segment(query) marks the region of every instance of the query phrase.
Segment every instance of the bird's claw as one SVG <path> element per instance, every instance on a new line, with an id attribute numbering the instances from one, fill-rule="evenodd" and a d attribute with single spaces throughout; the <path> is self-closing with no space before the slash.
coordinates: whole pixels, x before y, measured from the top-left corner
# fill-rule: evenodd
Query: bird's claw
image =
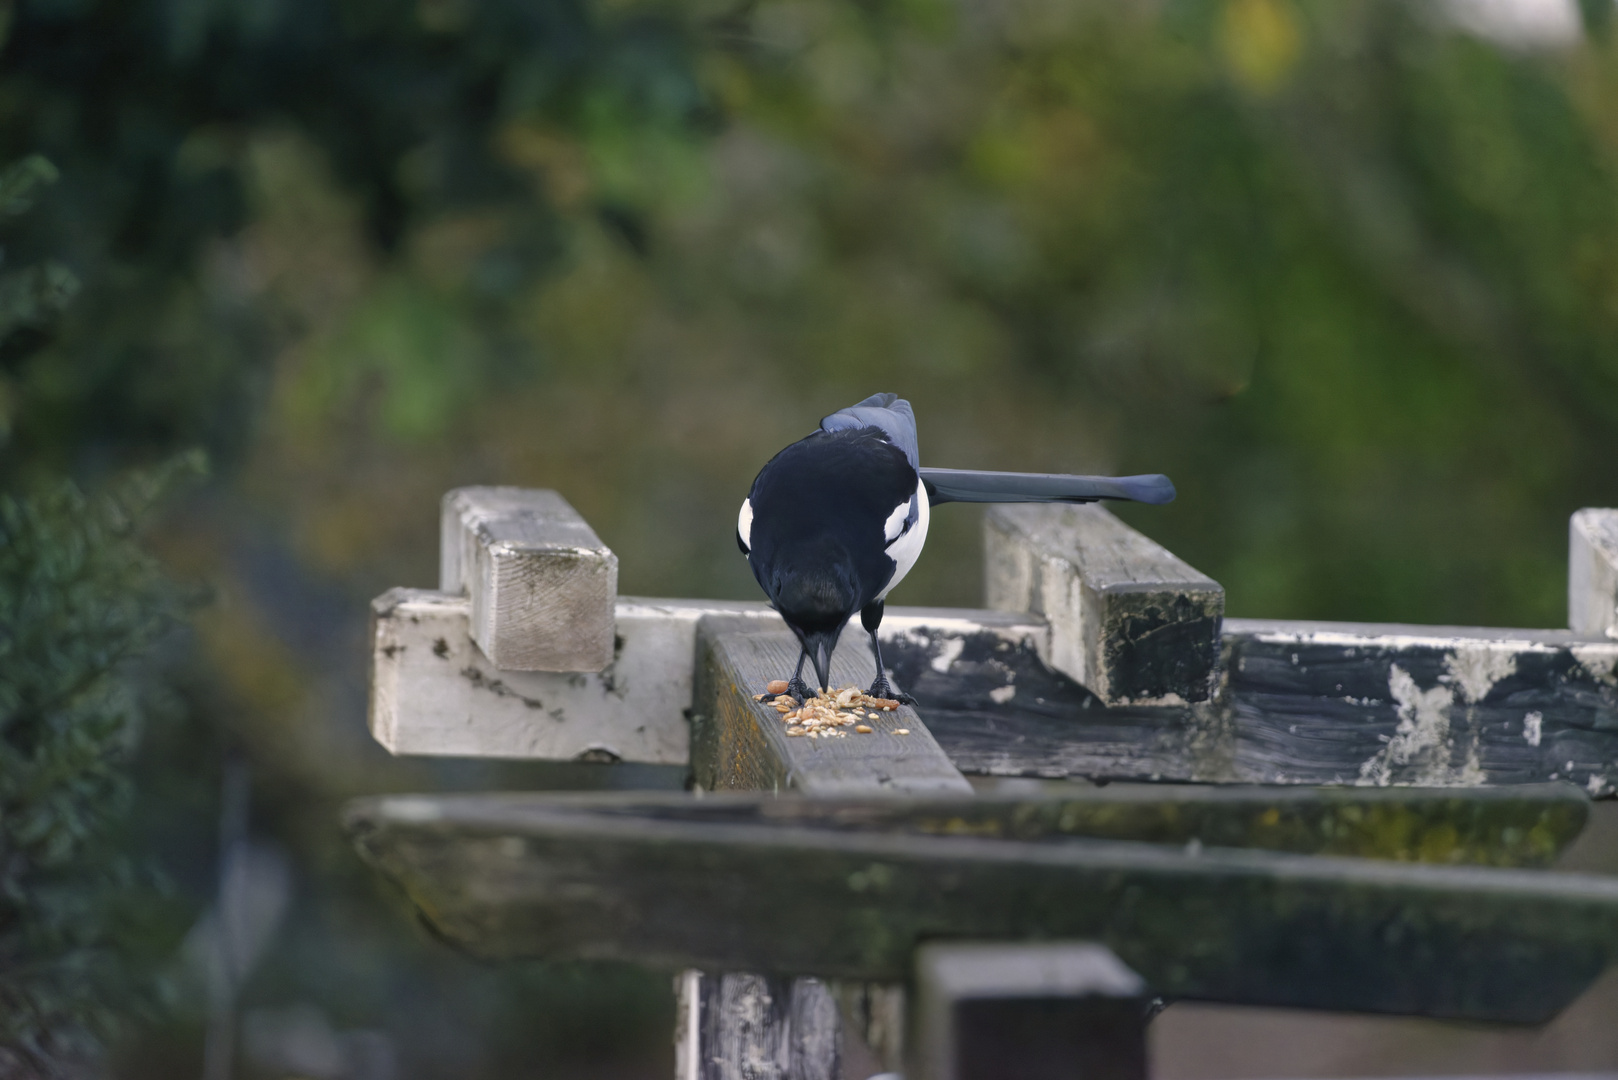
<path id="1" fill-rule="evenodd" d="M 794 678 L 788 682 L 787 690 L 782 693 L 772 695 L 766 694 L 759 699 L 765 702 L 773 703 L 783 698 L 790 698 L 801 704 L 813 699 L 816 695 L 801 678 Z"/>
<path id="2" fill-rule="evenodd" d="M 879 675 L 866 693 L 870 697 L 899 701 L 903 705 L 915 706 L 917 702 L 913 697 L 905 693 L 895 691 L 884 675 Z"/>

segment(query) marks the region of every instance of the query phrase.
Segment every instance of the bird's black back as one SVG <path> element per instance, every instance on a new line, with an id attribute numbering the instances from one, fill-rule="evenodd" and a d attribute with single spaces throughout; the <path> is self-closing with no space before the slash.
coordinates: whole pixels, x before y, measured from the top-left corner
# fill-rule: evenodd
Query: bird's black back
<path id="1" fill-rule="evenodd" d="M 903 452 L 874 427 L 829 432 L 818 431 L 780 451 L 758 474 L 749 496 L 753 514 L 749 560 L 757 581 L 789 622 L 807 630 L 837 626 L 871 601 L 887 583 L 895 565 L 885 552 L 884 522 L 895 507 L 915 493 L 920 477 Z"/>

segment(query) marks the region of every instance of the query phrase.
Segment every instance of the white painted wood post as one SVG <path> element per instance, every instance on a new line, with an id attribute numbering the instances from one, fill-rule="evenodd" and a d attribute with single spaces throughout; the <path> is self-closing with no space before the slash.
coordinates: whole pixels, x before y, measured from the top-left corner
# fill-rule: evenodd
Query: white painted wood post
<path id="1" fill-rule="evenodd" d="M 1568 611 L 1570 629 L 1580 634 L 1618 638 L 1618 509 L 1585 508 L 1573 513 L 1570 522 Z"/>
<path id="2" fill-rule="evenodd" d="M 496 667 L 507 671 L 598 672 L 612 663 L 618 561 L 579 514 L 555 491 L 504 487 L 466 487 L 447 492 L 442 504 L 440 589 L 448 593 L 464 592 L 470 599 L 470 635 Z"/>
<path id="3" fill-rule="evenodd" d="M 990 608 L 1043 615 L 1051 624 L 1046 664 L 1083 685 L 1106 704 L 1171 705 L 1207 701 L 1214 685 L 1224 604 L 1222 586 L 1096 505 L 1023 504 L 991 507 L 985 515 L 985 599 Z"/>
<path id="4" fill-rule="evenodd" d="M 620 598 L 614 608 L 617 644 L 612 662 L 598 672 L 546 672 L 501 670 L 470 639 L 470 598 L 438 591 L 395 588 L 372 601 L 372 663 L 369 723 L 374 738 L 392 753 L 406 755 L 485 757 L 537 760 L 592 760 L 684 765 L 689 761 L 689 726 L 684 713 L 692 704 L 697 625 L 702 617 L 721 615 L 779 630 L 779 615 L 762 603 Z"/>

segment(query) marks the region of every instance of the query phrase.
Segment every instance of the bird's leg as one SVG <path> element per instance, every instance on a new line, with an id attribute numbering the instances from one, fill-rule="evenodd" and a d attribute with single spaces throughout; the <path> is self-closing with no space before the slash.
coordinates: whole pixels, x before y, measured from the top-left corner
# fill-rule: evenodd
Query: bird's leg
<path id="1" fill-rule="evenodd" d="M 867 692 L 868 696 L 899 701 L 903 704 L 916 705 L 915 699 L 908 694 L 896 693 L 887 679 L 884 668 L 877 631 L 884 613 L 885 605 L 882 600 L 874 600 L 861 610 L 862 625 L 868 633 L 875 660 L 877 675 L 875 680 Z"/>
<path id="2" fill-rule="evenodd" d="M 808 657 L 807 647 L 800 647 L 800 654 L 794 674 L 789 681 L 786 694 L 797 699 L 799 703 L 804 703 L 813 698 L 815 694 L 802 679 L 802 672 L 805 661 Z"/>

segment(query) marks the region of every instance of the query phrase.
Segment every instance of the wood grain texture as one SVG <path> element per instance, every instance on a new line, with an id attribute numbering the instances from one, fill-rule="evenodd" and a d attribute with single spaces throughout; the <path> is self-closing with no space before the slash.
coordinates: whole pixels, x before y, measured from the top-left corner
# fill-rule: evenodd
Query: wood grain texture
<path id="1" fill-rule="evenodd" d="M 595 813 L 575 799 L 464 796 L 370 798 L 350 805 L 346 824 L 364 856 L 403 887 L 441 934 L 480 956 L 620 959 L 657 966 L 886 981 L 903 980 L 920 941 L 941 938 L 1093 940 L 1107 945 L 1158 994 L 1200 1000 L 1538 1023 L 1553 1016 L 1597 977 L 1618 949 L 1618 880 L 1547 872 L 1422 865 L 1210 847 L 1197 849 L 1074 838 L 1055 843 L 965 836 L 815 829 L 771 822 L 697 821 Z"/>
<path id="2" fill-rule="evenodd" d="M 841 1065 L 841 1031 L 836 1000 L 827 985 L 819 980 L 739 973 L 708 975 L 692 970 L 677 979 L 677 1008 L 683 1025 L 676 1038 L 676 1080 L 843 1080 Z"/>
<path id="3" fill-rule="evenodd" d="M 449 592 L 465 591 L 470 600 L 470 635 L 495 666 L 506 671 L 598 672 L 613 661 L 613 612 L 617 586 L 618 560 L 577 512 L 555 491 L 506 487 L 468 487 L 449 491 L 442 501 L 440 588 Z"/>
<path id="4" fill-rule="evenodd" d="M 1585 508 L 1575 512 L 1569 520 L 1569 626 L 1572 631 L 1585 635 L 1618 638 L 1618 509 Z"/>
<path id="5" fill-rule="evenodd" d="M 1219 691 L 1210 702 L 1186 707 L 1109 707 L 1072 680 L 1045 665 L 1033 647 L 989 634 L 932 633 L 917 623 L 884 642 L 884 656 L 925 712 L 932 732 L 957 766 L 967 773 L 1240 783 L 1458 786 L 1571 780 L 1596 797 L 1610 796 L 1618 785 L 1618 642 L 1553 631 L 1230 619 L 1225 621 Z"/>
<path id="6" fill-rule="evenodd" d="M 1097 505 L 996 505 L 984 517 L 986 598 L 989 608 L 1043 614 L 1051 626 L 1046 663 L 1082 684 L 1108 705 L 1186 704 L 1208 700 L 1212 690 L 1224 601 L 1223 587 Z"/>
<path id="7" fill-rule="evenodd" d="M 866 722 L 875 730 L 871 735 L 850 734 L 842 738 L 790 737 L 776 709 L 752 700 L 770 681 L 791 676 L 800 647 L 791 633 L 726 632 L 725 627 L 706 623 L 697 636 L 699 653 L 692 735 L 692 769 L 697 783 L 706 790 L 795 790 L 814 795 L 867 795 L 883 792 L 970 792 L 970 786 L 945 755 L 912 708 L 907 707 Z M 846 641 L 833 656 L 830 676 L 835 686 L 868 685 L 874 678 L 874 662 L 868 650 Z"/>

